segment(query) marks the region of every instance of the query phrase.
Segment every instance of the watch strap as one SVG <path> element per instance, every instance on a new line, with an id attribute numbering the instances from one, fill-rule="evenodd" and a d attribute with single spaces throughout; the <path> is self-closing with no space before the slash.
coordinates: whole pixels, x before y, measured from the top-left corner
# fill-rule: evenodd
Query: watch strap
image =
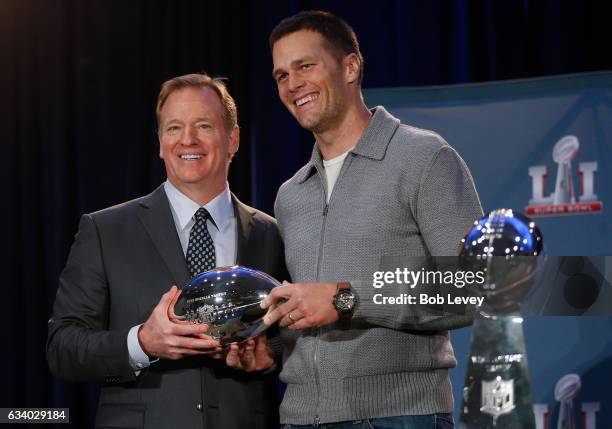
<path id="1" fill-rule="evenodd" d="M 337 285 L 336 294 L 342 289 L 351 289 L 351 284 L 348 282 L 338 282 Z"/>

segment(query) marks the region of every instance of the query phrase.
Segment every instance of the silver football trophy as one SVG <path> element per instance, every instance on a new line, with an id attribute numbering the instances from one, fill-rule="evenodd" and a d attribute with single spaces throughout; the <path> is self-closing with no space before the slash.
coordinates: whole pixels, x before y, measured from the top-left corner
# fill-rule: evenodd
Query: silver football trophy
<path id="1" fill-rule="evenodd" d="M 581 386 L 581 380 L 579 375 L 575 374 L 567 374 L 558 381 L 555 386 L 554 393 L 555 399 L 560 402 L 559 414 L 557 422 L 557 429 L 575 429 L 576 427 L 574 416 L 573 400 L 579 393 Z"/>
<path id="2" fill-rule="evenodd" d="M 553 204 L 576 203 L 572 177 L 571 161 L 577 153 L 579 148 L 579 141 L 574 135 L 569 135 L 564 137 L 556 143 L 553 149 L 553 160 L 558 164 L 554 195 Z"/>
<path id="3" fill-rule="evenodd" d="M 209 325 L 209 334 L 214 338 L 219 339 L 222 345 L 243 341 L 258 336 L 269 327 L 262 322 L 266 311 L 259 306 L 261 302 L 273 288 L 281 285 L 278 281 L 265 273 L 249 268 L 239 266 L 217 267 L 193 278 L 182 288 L 181 293 L 170 314 L 172 320 L 181 322 L 204 323 Z"/>
<path id="4" fill-rule="evenodd" d="M 458 427 L 468 429 L 535 429 L 532 398 L 527 369 L 527 361 L 520 308 L 520 304 L 527 295 L 541 266 L 543 243 L 541 234 L 534 222 L 522 215 L 509 209 L 497 209 L 477 221 L 462 241 L 460 255 L 471 267 L 486 271 L 486 280 L 477 292 L 486 298 L 477 312 L 473 326 L 467 374 L 463 394 L 462 407 Z"/>

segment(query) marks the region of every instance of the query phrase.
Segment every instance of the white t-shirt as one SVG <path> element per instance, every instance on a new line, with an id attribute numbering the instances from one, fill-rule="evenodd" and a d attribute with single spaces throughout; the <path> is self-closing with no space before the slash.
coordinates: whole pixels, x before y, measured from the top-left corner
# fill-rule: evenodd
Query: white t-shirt
<path id="1" fill-rule="evenodd" d="M 327 182 L 327 203 L 329 203 L 330 197 L 342 167 L 344 161 L 348 154 L 353 148 L 336 157 L 329 160 L 323 160 L 323 164 L 326 176 Z"/>

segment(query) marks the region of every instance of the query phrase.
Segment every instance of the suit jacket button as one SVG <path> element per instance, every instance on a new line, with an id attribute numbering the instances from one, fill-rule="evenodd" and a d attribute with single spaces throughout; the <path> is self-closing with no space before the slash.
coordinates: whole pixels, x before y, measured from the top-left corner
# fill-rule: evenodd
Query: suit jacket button
<path id="1" fill-rule="evenodd" d="M 202 411 L 202 407 L 203 408 L 201 403 L 199 403 L 196 405 L 196 409 L 199 411 Z"/>

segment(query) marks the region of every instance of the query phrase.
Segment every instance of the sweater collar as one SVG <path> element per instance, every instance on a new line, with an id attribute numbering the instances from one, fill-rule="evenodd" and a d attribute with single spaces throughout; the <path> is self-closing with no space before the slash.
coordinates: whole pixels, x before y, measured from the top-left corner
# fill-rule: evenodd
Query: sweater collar
<path id="1" fill-rule="evenodd" d="M 383 159 L 389 143 L 392 137 L 399 126 L 400 121 L 389 113 L 381 105 L 371 109 L 372 116 L 366 129 L 351 152 L 351 153 L 377 160 Z M 302 183 L 311 176 L 314 170 L 323 171 L 322 157 L 317 144 L 315 142 L 310 160 L 298 174 L 297 176 L 298 183 Z"/>

